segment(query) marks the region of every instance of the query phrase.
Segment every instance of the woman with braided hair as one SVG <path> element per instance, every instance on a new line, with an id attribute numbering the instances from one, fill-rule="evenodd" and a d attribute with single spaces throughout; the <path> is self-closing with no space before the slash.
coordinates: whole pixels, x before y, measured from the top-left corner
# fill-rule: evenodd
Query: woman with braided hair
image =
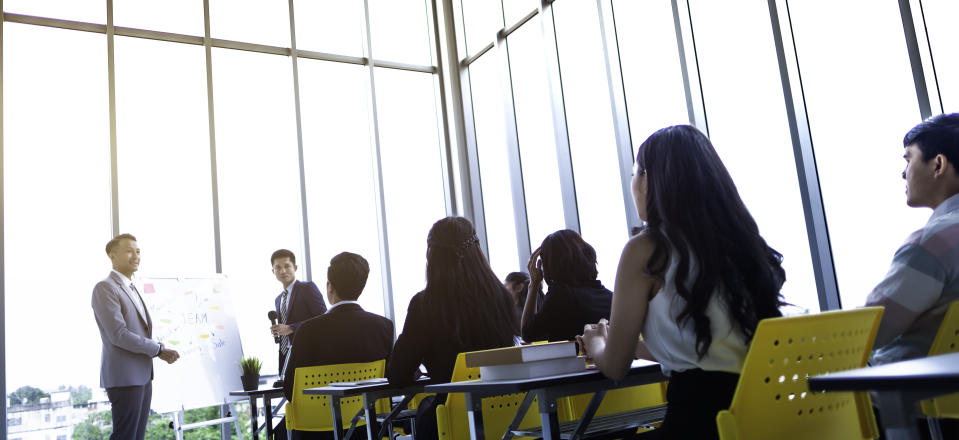
<path id="1" fill-rule="evenodd" d="M 430 377 L 441 382 L 449 382 L 458 353 L 511 346 L 519 332 L 518 324 L 510 295 L 492 271 L 481 249 L 472 224 L 463 217 L 448 217 L 438 221 L 432 226 L 427 239 L 426 287 L 411 299 L 403 331 L 395 344 L 387 366 L 387 376 L 392 384 L 402 385 L 411 383 L 415 379 L 421 363 L 425 366 Z M 424 400 L 419 406 L 416 422 L 417 438 L 436 439 L 435 405 L 445 402 L 446 395 L 440 395 L 433 401 Z"/>

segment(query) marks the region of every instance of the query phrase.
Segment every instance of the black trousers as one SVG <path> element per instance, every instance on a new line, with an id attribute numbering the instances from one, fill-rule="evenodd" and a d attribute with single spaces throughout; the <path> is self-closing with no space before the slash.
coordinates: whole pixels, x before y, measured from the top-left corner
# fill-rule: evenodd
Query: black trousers
<path id="1" fill-rule="evenodd" d="M 636 439 L 649 440 L 671 439 L 681 440 L 690 439 L 719 440 L 716 416 L 719 411 L 729 408 L 739 380 L 739 374 L 701 370 L 697 369 L 671 373 L 667 393 L 667 411 L 661 428 L 637 435 Z"/>
<path id="2" fill-rule="evenodd" d="M 152 397 L 152 381 L 142 386 L 117 387 L 105 389 L 111 405 L 113 428 L 110 440 L 144 440 Z"/>

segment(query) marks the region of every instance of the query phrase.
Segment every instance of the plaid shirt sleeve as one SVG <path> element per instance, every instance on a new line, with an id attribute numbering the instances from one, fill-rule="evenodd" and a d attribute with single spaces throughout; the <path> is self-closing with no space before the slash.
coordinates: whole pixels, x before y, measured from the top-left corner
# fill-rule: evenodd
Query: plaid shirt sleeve
<path id="1" fill-rule="evenodd" d="M 919 243 L 920 232 L 916 232 L 896 253 L 886 276 L 869 295 L 866 302 L 866 306 L 884 306 L 885 308 L 875 342 L 875 347 L 881 347 L 907 331 L 921 314 L 932 307 L 941 296 L 947 275 L 942 263 L 936 255 Z"/>

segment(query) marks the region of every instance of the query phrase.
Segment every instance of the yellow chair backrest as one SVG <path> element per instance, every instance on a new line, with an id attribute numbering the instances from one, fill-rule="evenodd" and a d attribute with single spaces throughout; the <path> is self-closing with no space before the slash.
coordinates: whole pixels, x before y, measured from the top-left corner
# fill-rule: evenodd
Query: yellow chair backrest
<path id="1" fill-rule="evenodd" d="M 959 351 L 959 301 L 954 301 L 948 309 L 931 347 L 929 355 L 935 355 L 951 353 Z M 927 417 L 942 418 L 959 418 L 959 393 L 957 393 L 920 402 L 923 412 Z"/>
<path id="2" fill-rule="evenodd" d="M 807 377 L 827 373 L 864 367 L 870 354 L 882 312 L 882 307 L 869 307 L 854 310 L 825 312 L 814 315 L 766 319 L 760 322 L 750 346 L 731 406 L 717 415 L 720 438 L 725 440 L 768 439 L 875 439 L 878 433 L 868 393 L 838 392 L 814 393 L 808 389 Z"/>
<path id="3" fill-rule="evenodd" d="M 288 430 L 313 431 L 333 431 L 330 397 L 305 395 L 301 392 L 305 389 L 325 386 L 331 382 L 352 382 L 384 377 L 385 359 L 366 363 L 355 363 L 296 368 L 294 376 L 293 400 L 286 405 L 286 426 Z M 344 429 L 348 428 L 353 417 L 363 406 L 363 397 L 361 396 L 340 399 L 340 404 Z M 390 408 L 388 399 L 381 399 L 376 402 L 377 412 L 387 412 Z M 358 425 L 365 425 L 365 421 L 361 420 Z"/>
<path id="4" fill-rule="evenodd" d="M 595 416 L 607 415 L 666 404 L 665 392 L 666 388 L 664 382 L 619 389 L 608 390 Z M 581 418 L 594 393 L 587 393 L 569 397 L 558 402 L 560 409 L 560 422 L 577 420 Z"/>
<path id="5" fill-rule="evenodd" d="M 491 397 L 482 399 L 482 412 L 485 440 L 501 439 L 503 435 L 514 417 L 518 407 L 525 397 L 527 393 L 517 393 L 508 395 Z M 451 393 L 444 404 L 438 405 L 436 411 L 439 440 L 470 440 L 468 418 L 464 395 L 460 393 Z M 475 380 L 480 378 L 480 368 L 467 368 L 465 361 L 465 353 L 460 353 L 457 357 L 452 376 L 451 382 Z M 519 427 L 528 428 L 540 426 L 537 402 L 535 398 Z"/>

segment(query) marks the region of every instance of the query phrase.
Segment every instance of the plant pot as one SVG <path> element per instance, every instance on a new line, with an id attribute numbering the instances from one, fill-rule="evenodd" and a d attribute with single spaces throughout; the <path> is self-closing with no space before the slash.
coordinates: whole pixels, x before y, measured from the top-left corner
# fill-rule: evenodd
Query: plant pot
<path id="1" fill-rule="evenodd" d="M 241 380 L 244 391 L 250 391 L 258 389 L 259 385 L 259 374 L 252 375 L 241 375 Z"/>

